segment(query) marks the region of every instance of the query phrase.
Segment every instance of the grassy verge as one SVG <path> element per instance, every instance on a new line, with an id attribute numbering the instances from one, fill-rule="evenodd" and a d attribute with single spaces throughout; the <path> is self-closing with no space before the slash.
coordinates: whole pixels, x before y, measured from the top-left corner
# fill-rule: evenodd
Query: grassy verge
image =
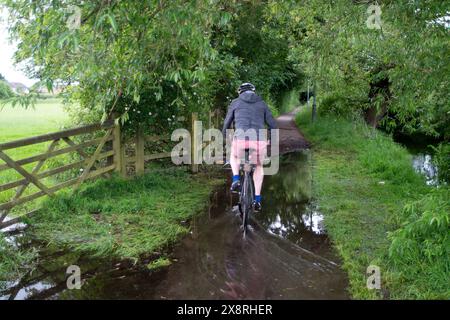
<path id="1" fill-rule="evenodd" d="M 426 186 L 423 177 L 415 173 L 411 165 L 411 157 L 406 149 L 396 143 L 389 137 L 360 123 L 329 117 L 319 117 L 314 124 L 310 122 L 310 114 L 303 113 L 298 116 L 297 123 L 305 135 L 313 144 L 315 195 L 325 218 L 325 223 L 329 234 L 343 260 L 343 268 L 348 272 L 350 283 L 350 291 L 354 298 L 377 298 L 389 296 L 391 298 L 449 298 L 448 273 L 449 269 L 448 238 L 445 228 L 449 226 L 448 213 L 450 209 L 448 205 L 448 189 L 443 188 L 436 194 L 432 187 Z M 368 290 L 366 284 L 367 279 L 366 270 L 369 265 L 376 265 L 381 268 L 382 290 Z M 424 214 L 430 207 L 431 201 L 434 207 L 430 217 L 423 219 Z M 434 216 L 439 218 L 440 226 L 430 225 L 430 221 Z M 429 197 L 434 193 L 434 199 L 424 203 L 422 197 Z M 407 207 L 415 207 L 414 214 L 408 213 Z M 428 248 L 424 247 L 423 242 L 428 243 Z"/>
<path id="2" fill-rule="evenodd" d="M 171 168 L 153 172 L 132 180 L 124 180 L 117 177 L 86 184 L 74 193 L 68 191 L 46 201 L 41 212 L 26 221 L 33 227 L 32 231 L 38 238 L 60 246 L 65 246 L 74 251 L 101 257 L 110 257 L 137 260 L 144 255 L 151 255 L 173 243 L 189 230 L 186 220 L 202 210 L 208 203 L 210 194 L 215 185 L 224 182 L 220 179 L 210 179 L 202 175 L 192 176 L 182 168 Z"/>

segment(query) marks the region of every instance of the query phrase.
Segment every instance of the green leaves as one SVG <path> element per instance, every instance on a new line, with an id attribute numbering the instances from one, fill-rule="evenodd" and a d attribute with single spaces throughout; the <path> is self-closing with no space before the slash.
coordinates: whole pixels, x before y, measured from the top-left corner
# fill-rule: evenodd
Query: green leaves
<path id="1" fill-rule="evenodd" d="M 97 20 L 96 25 L 97 28 L 104 26 L 105 22 L 108 22 L 114 33 L 117 33 L 118 29 L 117 23 L 115 18 L 113 14 L 110 12 L 108 12 L 104 14 Z"/>
<path id="2" fill-rule="evenodd" d="M 448 36 L 448 29 L 442 25 L 430 23 L 438 17 L 447 16 L 447 11 L 439 0 L 420 2 L 391 1 L 380 3 L 382 29 L 369 29 L 366 24 L 368 16 L 367 11 L 369 4 L 365 2 L 350 3 L 344 0 L 338 0 L 331 3 L 318 0 L 309 0 L 304 2 L 288 1 L 269 1 L 266 12 L 271 25 L 281 25 L 284 32 L 288 34 L 290 53 L 288 57 L 312 79 L 316 81 L 325 94 L 320 97 L 335 96 L 344 99 L 342 104 L 321 110 L 333 113 L 352 115 L 363 113 L 369 109 L 378 109 L 380 118 L 389 111 L 388 123 L 377 123 L 390 130 L 410 130 L 440 137 L 448 140 L 450 123 L 449 108 L 448 74 L 450 74 L 450 42 Z M 379 86 L 383 79 L 388 80 L 383 87 Z M 375 93 L 377 98 L 373 99 Z"/>

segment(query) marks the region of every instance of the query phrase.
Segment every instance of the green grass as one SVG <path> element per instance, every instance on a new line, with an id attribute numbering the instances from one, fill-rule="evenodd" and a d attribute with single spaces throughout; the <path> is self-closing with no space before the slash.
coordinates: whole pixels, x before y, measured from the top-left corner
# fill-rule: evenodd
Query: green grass
<path id="1" fill-rule="evenodd" d="M 418 200 L 429 194 L 432 188 L 425 185 L 424 178 L 416 173 L 411 166 L 411 157 L 405 148 L 394 142 L 390 137 L 368 127 L 361 122 L 357 123 L 346 120 L 323 116 L 318 118 L 315 123 L 311 123 L 309 114 L 304 112 L 298 116 L 297 123 L 304 134 L 313 144 L 313 152 L 315 187 L 314 194 L 325 217 L 325 225 L 332 240 L 343 261 L 343 268 L 348 272 L 350 283 L 350 291 L 353 297 L 373 299 L 388 296 L 392 298 L 430 298 L 449 297 L 448 293 L 449 285 L 446 277 L 433 276 L 434 283 L 430 283 L 430 273 L 423 272 L 424 268 L 431 272 L 432 265 L 425 266 L 422 261 L 416 260 L 408 261 L 414 269 L 414 276 L 408 275 L 395 261 L 395 256 L 400 261 L 406 261 L 403 256 L 389 254 L 395 232 L 409 223 L 402 216 L 405 205 Z M 378 265 L 381 269 L 383 290 L 369 290 L 366 286 L 366 270 L 369 265 Z M 435 272 L 442 274 L 449 265 L 449 257 L 440 256 L 441 269 Z M 422 263 L 422 272 L 416 265 Z"/>
<path id="2" fill-rule="evenodd" d="M 171 265 L 171 261 L 167 258 L 165 257 L 161 257 L 157 259 L 148 264 L 147 267 L 150 270 L 157 270 L 168 266 Z"/>
<path id="3" fill-rule="evenodd" d="M 37 238 L 61 247 L 66 247 L 77 252 L 87 253 L 91 256 L 138 260 L 143 256 L 148 255 L 165 248 L 176 241 L 189 230 L 186 221 L 205 207 L 209 201 L 209 196 L 214 186 L 219 183 L 223 183 L 222 179 L 210 179 L 202 175 L 192 176 L 182 168 L 171 168 L 154 172 L 135 179 L 127 180 L 116 177 L 106 180 L 101 179 L 84 185 L 75 193 L 68 191 L 44 202 L 42 211 L 27 220 Z"/>
<path id="4" fill-rule="evenodd" d="M 13 108 L 9 103 L 0 107 L 0 143 L 33 136 L 52 132 L 59 131 L 63 123 L 66 122 L 68 117 L 63 108 L 61 99 L 53 98 L 49 98 L 37 102 L 34 108 L 25 109 L 17 106 Z M 9 156 L 15 160 L 22 159 L 45 152 L 50 142 L 46 142 L 4 151 Z M 0 172 L 0 184 L 17 180 L 22 178 L 18 173 L 11 169 Z M 8 201 L 14 193 L 14 189 L 0 193 L 0 203 Z M 51 160 L 41 169 L 42 171 L 52 166 L 61 161 L 62 156 Z M 25 194 L 33 193 L 37 190 L 34 186 L 29 186 Z M 35 162 L 24 166 L 29 172 L 36 164 Z M 51 182 L 47 178 L 44 183 Z M 0 164 L 5 163 L 0 159 Z"/>
<path id="5" fill-rule="evenodd" d="M 67 115 L 63 109 L 61 99 L 53 98 L 49 98 L 44 100 L 39 100 L 36 104 L 34 108 L 25 109 L 18 106 L 13 108 L 9 103 L 0 108 L 0 142 L 4 142 L 31 136 L 47 133 L 54 131 L 58 131 L 63 122 L 67 119 Z"/>
<path id="6" fill-rule="evenodd" d="M 7 240 L 0 236 L 0 290 L 4 289 L 6 285 L 7 281 L 15 280 L 24 274 L 28 270 L 32 267 L 31 264 L 35 259 L 37 255 L 37 251 L 33 249 L 19 250 L 6 241 Z"/>

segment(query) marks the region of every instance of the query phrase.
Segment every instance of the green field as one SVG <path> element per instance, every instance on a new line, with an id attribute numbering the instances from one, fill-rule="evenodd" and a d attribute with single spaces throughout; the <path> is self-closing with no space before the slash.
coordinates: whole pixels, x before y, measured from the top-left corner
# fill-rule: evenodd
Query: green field
<path id="1" fill-rule="evenodd" d="M 38 101 L 34 108 L 25 109 L 17 106 L 13 108 L 10 104 L 3 105 L 0 100 L 0 143 L 47 133 L 59 130 L 68 117 L 63 108 L 61 99 L 51 98 Z M 34 250 L 28 250 L 20 251 L 11 246 L 7 245 L 3 237 L 0 237 L 0 280 L 9 279 L 14 279 L 30 268 L 30 264 L 36 255 Z M 5 151 L 11 157 L 16 160 L 38 154 L 44 151 L 49 143 L 43 143 Z M 10 169 L 0 172 L 0 185 L 9 182 L 16 180 L 21 177 L 14 171 Z M 8 202 L 13 194 L 14 190 L 0 192 L 0 203 Z M 30 186 L 25 192 L 25 195 L 36 191 L 36 187 Z M 12 212 L 12 214 L 19 213 L 28 208 L 24 207 Z M 25 166 L 29 171 L 35 164 L 35 162 Z M 0 164 L 5 163 L 0 159 Z M 36 203 L 30 203 L 31 207 Z"/>
<path id="2" fill-rule="evenodd" d="M 64 110 L 61 99 L 53 98 L 38 100 L 34 107 L 26 109 L 17 106 L 13 108 L 10 104 L 4 105 L 0 104 L 0 143 L 33 136 L 52 132 L 59 131 L 64 123 L 68 120 L 68 116 Z M 48 146 L 49 142 L 47 142 L 4 151 L 6 154 L 15 160 L 26 158 L 44 152 Z M 0 185 L 9 182 L 19 179 L 22 176 L 10 169 L 0 172 Z M 13 194 L 14 190 L 9 190 L 0 193 L 0 203 L 8 201 Z M 27 189 L 25 194 L 29 194 L 35 191 L 35 187 L 31 186 Z M 31 170 L 37 163 L 32 163 L 25 166 L 26 170 Z M 49 166 L 45 165 L 41 170 L 45 170 Z M 5 163 L 0 159 L 0 164 Z M 51 165 L 52 161 L 48 163 Z"/>
<path id="3" fill-rule="evenodd" d="M 67 120 L 67 115 L 63 109 L 61 99 L 53 98 L 43 100 L 39 100 L 36 104 L 34 108 L 25 109 L 18 106 L 13 108 L 9 103 L 0 108 L 0 143 L 17 139 L 51 132 L 59 130 L 63 122 Z"/>
<path id="4" fill-rule="evenodd" d="M 18 106 L 13 108 L 9 103 L 0 108 L 0 143 L 28 137 L 52 132 L 60 130 L 61 126 L 69 118 L 63 108 L 61 99 L 50 98 L 43 100 L 39 100 L 33 108 L 24 109 Z M 48 143 L 43 144 L 38 144 L 10 150 L 6 153 L 14 159 L 19 159 L 43 152 Z"/>

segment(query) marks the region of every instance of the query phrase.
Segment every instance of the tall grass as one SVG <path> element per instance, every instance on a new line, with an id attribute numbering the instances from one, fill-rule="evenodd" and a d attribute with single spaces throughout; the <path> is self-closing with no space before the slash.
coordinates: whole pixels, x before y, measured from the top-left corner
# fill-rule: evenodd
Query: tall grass
<path id="1" fill-rule="evenodd" d="M 19 249 L 10 243 L 8 243 L 4 237 L 0 237 L 0 290 L 4 289 L 9 281 L 13 280 L 18 278 L 31 268 L 31 266 L 37 255 L 37 251 L 33 249 Z"/>
<path id="2" fill-rule="evenodd" d="M 214 185 L 223 181 L 219 179 L 207 179 L 203 176 L 193 177 L 182 168 L 172 168 L 153 172 L 133 180 L 124 180 L 118 177 L 88 183 L 75 193 L 68 191 L 45 201 L 42 211 L 26 221 L 33 227 L 32 231 L 39 238 L 59 246 L 66 246 L 72 250 L 97 256 L 137 260 L 143 255 L 150 255 L 172 243 L 188 231 L 187 225 L 182 223 L 204 208 L 208 203 L 210 192 Z"/>
<path id="3" fill-rule="evenodd" d="M 389 262 L 393 279 L 392 283 L 394 297 L 434 298 L 450 299 L 450 188 L 443 187 L 434 189 L 422 199 L 407 204 L 399 218 L 401 222 L 401 227 L 390 234 L 391 243 L 389 251 Z M 407 282 L 407 286 L 401 285 Z"/>
<path id="4" fill-rule="evenodd" d="M 350 290 L 355 298 L 378 298 L 382 297 L 403 298 L 432 298 L 443 297 L 450 298 L 448 277 L 449 265 L 448 243 L 449 195 L 446 186 L 436 190 L 425 184 L 425 178 L 413 170 L 411 156 L 404 147 L 394 142 L 391 137 L 369 127 L 359 120 L 350 120 L 328 116 L 320 116 L 315 123 L 311 123 L 309 114 L 303 113 L 298 116 L 297 123 L 307 138 L 312 142 L 314 151 L 313 155 L 315 172 L 315 195 L 325 216 L 325 224 L 334 243 L 343 260 L 343 266 L 348 272 L 351 286 Z M 371 263 L 381 266 L 383 291 L 368 290 L 366 286 L 366 269 Z"/>

